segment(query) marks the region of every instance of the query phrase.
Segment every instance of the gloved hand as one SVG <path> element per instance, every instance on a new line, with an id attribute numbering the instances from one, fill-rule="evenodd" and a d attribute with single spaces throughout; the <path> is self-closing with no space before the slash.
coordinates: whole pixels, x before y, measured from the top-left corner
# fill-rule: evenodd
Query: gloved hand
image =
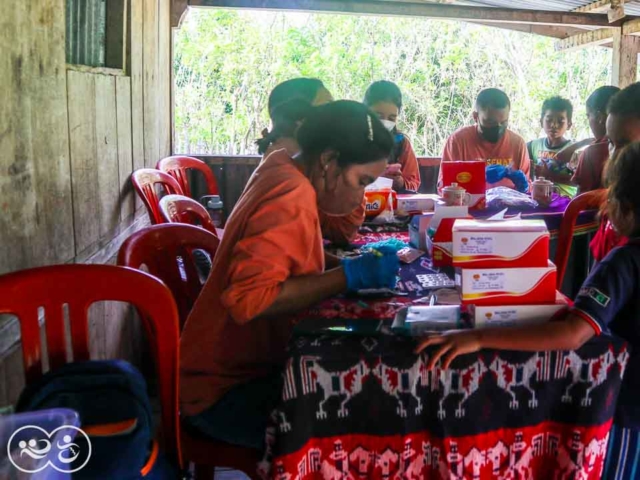
<path id="1" fill-rule="evenodd" d="M 523 193 L 527 193 L 529 189 L 529 183 L 527 178 L 525 174 L 520 170 L 514 170 L 508 169 L 506 177 L 513 182 L 515 186 L 517 191 Z"/>
<path id="2" fill-rule="evenodd" d="M 380 247 L 379 249 L 365 252 L 358 257 L 343 259 L 341 263 L 347 280 L 347 287 L 349 291 L 355 291 L 363 289 L 378 288 L 395 288 L 396 282 L 396 277 L 399 267 L 399 261 L 395 249 L 387 247 Z"/>
<path id="3" fill-rule="evenodd" d="M 491 165 L 486 168 L 486 183 L 493 184 L 498 182 L 505 178 L 507 174 L 507 168 L 503 166 L 499 165 Z"/>

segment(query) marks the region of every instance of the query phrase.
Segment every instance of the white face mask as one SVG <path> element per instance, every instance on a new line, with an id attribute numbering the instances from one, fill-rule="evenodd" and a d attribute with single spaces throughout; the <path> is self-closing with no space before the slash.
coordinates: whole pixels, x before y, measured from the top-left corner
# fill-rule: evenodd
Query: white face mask
<path id="1" fill-rule="evenodd" d="M 382 119 L 380 120 L 384 127 L 390 132 L 395 128 L 396 124 L 396 122 L 384 119 Z"/>

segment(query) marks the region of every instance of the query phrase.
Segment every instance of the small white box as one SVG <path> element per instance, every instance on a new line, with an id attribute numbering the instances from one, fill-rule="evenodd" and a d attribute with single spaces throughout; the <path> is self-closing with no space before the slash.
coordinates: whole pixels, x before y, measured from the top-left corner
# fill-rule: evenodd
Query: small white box
<path id="1" fill-rule="evenodd" d="M 435 194 L 397 194 L 397 212 L 401 214 L 405 214 L 429 211 L 433 211 L 436 203 L 439 199 L 439 196 Z"/>
<path id="2" fill-rule="evenodd" d="M 547 322 L 554 315 L 564 308 L 568 307 L 568 301 L 561 293 L 557 292 L 556 300 L 556 304 L 534 305 L 515 305 L 493 306 L 469 306 L 469 311 L 474 328 L 508 327 L 509 326 L 538 324 Z"/>

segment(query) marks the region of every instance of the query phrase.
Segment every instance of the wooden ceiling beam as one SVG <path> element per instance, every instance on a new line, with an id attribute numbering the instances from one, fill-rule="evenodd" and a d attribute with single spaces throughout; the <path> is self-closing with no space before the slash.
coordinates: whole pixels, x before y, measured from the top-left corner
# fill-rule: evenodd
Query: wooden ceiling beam
<path id="1" fill-rule="evenodd" d="M 640 19 L 637 19 L 632 21 L 628 22 L 623 25 L 623 34 L 626 35 L 636 35 L 636 36 L 640 35 Z"/>
<path id="2" fill-rule="evenodd" d="M 604 28 L 580 33 L 555 42 L 555 51 L 563 51 L 590 46 L 604 45 L 611 42 L 620 28 Z"/>
<path id="3" fill-rule="evenodd" d="M 572 10 L 573 12 L 590 13 L 607 13 L 610 23 L 613 23 L 624 18 L 625 16 L 624 4 L 630 0 L 596 0 L 589 4 Z"/>
<path id="4" fill-rule="evenodd" d="M 363 14 L 393 16 L 404 16 L 466 21 L 478 21 L 499 24 L 523 24 L 538 25 L 610 27 L 607 15 L 576 12 L 566 12 L 462 6 L 445 4 L 401 2 L 390 2 L 371 0 L 189 0 L 189 5 L 197 7 L 242 8 L 250 9 L 306 11 L 313 12 L 327 12 L 351 14 Z"/>
<path id="5" fill-rule="evenodd" d="M 533 34 L 558 39 L 564 39 L 581 33 L 586 31 L 580 28 L 559 26 L 539 25 L 515 24 L 504 24 L 497 25 L 494 23 L 474 21 L 468 21 L 468 23 L 496 28 Z"/>

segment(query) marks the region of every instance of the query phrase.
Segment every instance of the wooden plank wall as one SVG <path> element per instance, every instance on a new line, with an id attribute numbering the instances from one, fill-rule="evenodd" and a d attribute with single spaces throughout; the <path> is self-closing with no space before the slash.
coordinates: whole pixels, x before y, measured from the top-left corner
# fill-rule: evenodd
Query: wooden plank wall
<path id="1" fill-rule="evenodd" d="M 210 167 L 216 177 L 224 205 L 225 215 L 228 217 L 243 191 L 248 180 L 259 163 L 261 157 L 255 155 L 237 156 L 192 155 L 202 160 Z M 419 157 L 421 179 L 420 193 L 435 193 L 440 163 L 440 158 Z M 193 196 L 197 198 L 207 193 L 204 180 L 195 175 L 191 179 Z"/>
<path id="2" fill-rule="evenodd" d="M 130 2 L 129 44 L 126 70 L 108 73 L 86 69 L 75 69 L 65 64 L 65 0 L 44 0 L 24 2 L 0 1 L 0 122 L 0 274 L 35 266 L 73 262 L 114 263 L 118 248 L 126 237 L 149 222 L 140 202 L 135 199 L 129 180 L 131 171 L 144 166 L 154 166 L 158 159 L 170 154 L 171 142 L 170 127 L 171 43 L 170 0 L 142 0 Z M 127 319 L 129 309 L 125 305 L 107 303 L 94 305 L 91 312 L 91 347 L 97 355 L 135 359 L 135 353 L 140 351 L 139 327 Z M 14 337 L 5 337 L 0 355 L 0 406 L 15 401 L 22 387 L 21 352 L 19 343 L 9 341 L 18 335 L 10 320 L 0 317 L 0 332 L 11 331 Z"/>

